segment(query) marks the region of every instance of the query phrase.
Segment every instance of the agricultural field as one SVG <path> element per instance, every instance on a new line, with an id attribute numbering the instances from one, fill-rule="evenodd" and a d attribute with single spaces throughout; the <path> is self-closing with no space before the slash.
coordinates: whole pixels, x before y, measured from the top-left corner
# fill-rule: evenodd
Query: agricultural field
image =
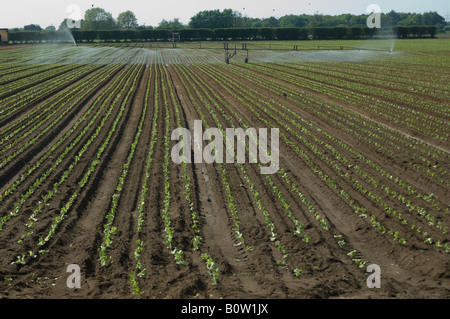
<path id="1" fill-rule="evenodd" d="M 0 297 L 5 298 L 446 298 L 450 297 L 450 49 L 450 39 L 320 41 L 249 43 L 249 63 L 244 63 L 246 52 L 241 50 L 226 64 L 222 43 L 180 43 L 175 49 L 164 43 L 131 43 L 75 45 L 36 45 L 0 48 Z M 216 128 L 223 133 L 228 128 L 279 128 L 279 169 L 273 174 L 260 174 L 261 163 L 193 163 L 174 163 L 171 152 L 178 141 L 172 139 L 172 132 L 178 128 L 194 129 L 194 121 L 201 121 L 203 129 Z M 67 288 L 68 267 L 74 263 L 81 269 L 81 289 Z M 381 288 L 367 287 L 368 266 L 375 264 L 381 268 Z M 297 45 L 298 51 L 280 50 Z"/>

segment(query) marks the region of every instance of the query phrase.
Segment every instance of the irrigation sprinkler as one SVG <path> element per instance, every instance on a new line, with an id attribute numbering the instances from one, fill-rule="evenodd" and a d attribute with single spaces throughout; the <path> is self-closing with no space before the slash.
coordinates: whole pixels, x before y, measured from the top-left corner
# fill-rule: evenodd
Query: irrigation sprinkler
<path id="1" fill-rule="evenodd" d="M 225 62 L 228 64 L 230 63 L 230 59 L 232 59 L 237 53 L 237 51 L 246 51 L 246 56 L 244 62 L 247 63 L 248 63 L 249 59 L 249 50 L 246 43 L 242 43 L 242 44 L 241 48 L 238 48 L 236 44 L 234 47 L 234 49 L 229 47 L 229 43 L 224 43 L 225 58 Z M 231 54 L 230 52 L 231 50 Z"/>
<path id="2" fill-rule="evenodd" d="M 181 40 L 181 34 L 178 32 L 172 32 L 172 44 L 173 48 L 177 48 L 177 42 L 178 44 Z"/>
<path id="3" fill-rule="evenodd" d="M 225 60 L 226 64 L 230 64 L 230 60 L 236 56 L 239 51 L 246 51 L 245 63 L 249 63 L 249 51 L 253 50 L 254 51 L 262 50 L 265 51 L 297 51 L 295 52 L 304 51 L 346 51 L 350 50 L 367 51 L 380 51 L 385 52 L 385 49 L 379 49 L 359 48 L 343 46 L 329 46 L 319 45 L 316 47 L 301 47 L 298 45 L 285 45 L 269 44 L 265 46 L 252 45 L 251 48 L 245 43 L 235 44 L 231 45 L 231 43 L 225 42 L 223 46 L 225 56 Z M 202 49 L 208 49 L 205 47 L 199 47 Z M 389 51 L 390 54 L 393 51 Z"/>

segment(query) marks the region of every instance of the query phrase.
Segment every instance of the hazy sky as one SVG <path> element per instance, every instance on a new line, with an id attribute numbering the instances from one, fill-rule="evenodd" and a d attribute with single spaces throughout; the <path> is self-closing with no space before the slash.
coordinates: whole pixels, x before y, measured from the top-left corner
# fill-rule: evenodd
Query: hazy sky
<path id="1" fill-rule="evenodd" d="M 3 0 L 0 9 L 0 28 L 7 28 L 22 27 L 28 24 L 38 24 L 43 28 L 53 24 L 57 29 L 60 23 L 71 14 L 67 10 L 70 4 L 76 4 L 81 10 L 81 16 L 84 17 L 84 12 L 93 6 L 103 8 L 112 13 L 115 19 L 123 11 L 130 10 L 134 12 L 140 25 L 148 25 L 157 26 L 162 19 L 171 20 L 178 17 L 182 23 L 188 23 L 191 17 L 200 11 L 205 10 L 230 8 L 250 17 L 262 18 L 271 16 L 280 17 L 287 14 L 315 13 L 335 15 L 345 13 L 361 14 L 366 12 L 366 8 L 371 4 L 377 4 L 384 13 L 393 10 L 400 12 L 412 12 L 421 13 L 429 11 L 436 11 L 446 18 L 450 10 L 450 0 L 444 0 L 319 0 L 277 0 L 273 1 L 261 0 L 231 0 L 225 1 L 209 0 L 125 0 L 11 0 Z"/>

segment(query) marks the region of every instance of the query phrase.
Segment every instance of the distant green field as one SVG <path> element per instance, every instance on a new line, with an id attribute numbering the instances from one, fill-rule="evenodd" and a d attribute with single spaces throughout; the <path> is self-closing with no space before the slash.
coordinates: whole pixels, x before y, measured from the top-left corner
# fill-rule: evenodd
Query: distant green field
<path id="1" fill-rule="evenodd" d="M 450 65 L 450 38 L 435 39 L 391 39 L 357 40 L 319 40 L 297 41 L 271 41 L 229 42 L 229 49 L 237 48 L 241 50 L 243 42 L 247 44 L 247 48 L 250 52 L 254 51 L 264 51 L 266 56 L 271 51 L 287 52 L 296 50 L 309 53 L 329 51 L 358 51 L 379 52 L 379 54 L 373 54 L 370 59 L 387 59 L 390 61 L 397 61 L 415 63 L 421 63 L 446 66 Z M 210 49 L 218 53 L 224 50 L 224 42 L 189 42 L 177 44 L 177 49 Z M 143 47 L 158 48 L 172 48 L 172 43 L 145 43 Z M 394 54 L 386 55 L 391 49 Z M 302 61 L 288 61 L 286 62 L 303 62 Z M 254 52 L 249 55 L 255 56 Z M 262 55 L 257 53 L 256 56 Z"/>
<path id="2" fill-rule="evenodd" d="M 296 44 L 300 52 L 323 52 L 324 50 L 339 51 L 342 47 L 345 55 L 347 50 L 354 51 L 360 49 L 375 53 L 369 56 L 372 62 L 385 59 L 392 62 L 396 61 L 423 64 L 429 64 L 437 66 L 450 66 L 450 39 L 398 39 L 376 40 L 322 40 L 300 41 L 289 41 L 251 42 L 247 48 L 267 48 L 270 44 L 273 51 L 278 48 L 287 49 L 293 48 Z M 391 50 L 394 54 L 384 54 Z"/>

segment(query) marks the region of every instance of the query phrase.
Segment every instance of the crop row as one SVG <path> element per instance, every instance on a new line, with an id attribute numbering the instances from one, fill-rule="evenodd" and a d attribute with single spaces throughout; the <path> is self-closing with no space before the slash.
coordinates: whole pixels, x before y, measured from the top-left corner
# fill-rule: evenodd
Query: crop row
<path id="1" fill-rule="evenodd" d="M 274 230 L 274 225 L 270 218 L 270 214 L 264 206 L 261 201 L 253 183 L 250 179 L 248 174 L 243 170 L 242 172 L 254 196 L 254 201 L 257 206 L 262 211 L 266 221 L 266 223 L 271 233 L 271 240 L 277 245 L 281 252 L 285 252 L 285 248 L 276 238 L 276 234 Z M 316 219 L 317 219 L 322 227 L 327 231 L 328 227 L 326 223 L 315 210 L 305 196 L 300 192 L 298 188 L 289 178 L 285 171 L 281 167 L 280 171 L 281 175 L 285 180 L 289 186 L 291 186 L 294 192 L 301 198 L 303 203 L 308 204 L 307 206 L 309 211 L 315 214 Z M 268 187 L 270 187 L 286 211 L 288 216 L 292 216 L 289 206 L 285 201 L 283 194 L 279 191 L 271 179 L 266 177 L 268 181 Z M 302 228 L 300 223 L 295 219 L 291 219 L 296 227 L 295 233 L 302 236 L 305 242 L 309 242 L 309 237 Z M 213 106 L 221 112 L 224 117 L 228 118 L 219 104 L 215 103 L 214 99 L 221 100 L 216 94 L 212 100 L 210 97 L 210 100 Z M 196 87 L 202 88 L 206 97 L 209 94 L 203 89 L 208 86 L 205 82 L 197 83 Z M 243 121 L 237 115 L 233 110 L 229 110 L 237 117 L 244 127 L 247 127 Z M 208 102 L 202 100 L 204 105 L 208 106 Z M 209 89 L 212 94 L 214 94 L 214 90 Z M 228 105 L 222 101 L 221 105 Z M 220 126 L 220 121 L 216 123 Z M 233 125 L 231 121 L 229 125 Z M 243 166 L 240 166 L 242 171 Z M 279 263 L 284 264 L 284 261 Z"/>
<path id="2" fill-rule="evenodd" d="M 392 180 L 402 188 L 408 191 L 408 195 L 416 194 L 417 198 L 425 198 L 429 195 L 421 194 L 413 186 L 406 183 L 399 177 L 393 173 L 382 169 L 380 165 L 364 157 L 358 152 L 342 141 L 337 139 L 332 135 L 308 122 L 302 117 L 292 110 L 281 104 L 279 104 L 280 109 L 287 114 L 291 115 L 300 121 L 308 125 L 314 130 L 321 134 L 326 136 L 332 142 L 341 147 L 346 151 L 350 152 L 352 156 L 364 161 L 373 169 L 374 169 L 383 176 Z M 332 106 L 317 100 L 313 101 L 307 95 L 302 95 L 302 98 L 297 100 L 303 107 L 309 102 L 314 102 L 311 108 L 316 110 L 315 114 L 325 118 L 330 122 L 338 124 L 342 122 L 346 123 L 349 126 L 357 126 L 349 121 L 345 121 L 341 118 L 336 119 L 324 116 L 323 111 L 325 108 L 332 109 Z M 277 89 L 272 89 L 270 85 L 261 79 L 250 78 L 263 87 L 275 93 Z M 441 210 L 440 204 L 434 200 L 433 201 L 429 201 L 438 211 Z M 238 75 L 249 78 L 245 72 L 235 71 Z M 373 137 L 373 134 L 366 132 L 366 136 Z M 326 147 L 334 153 L 334 149 L 330 146 Z M 356 134 L 360 138 L 364 138 L 360 133 Z M 346 126 L 339 126 L 344 130 Z M 364 140 L 370 140 L 370 138 L 365 137 Z M 347 161 L 345 165 L 351 165 Z M 351 131 L 354 135 L 357 132 Z"/>
<path id="3" fill-rule="evenodd" d="M 72 149 L 74 149 L 79 142 L 94 124 L 99 115 L 102 113 L 105 103 L 103 103 L 101 107 L 89 122 L 70 144 L 64 150 L 58 157 L 54 163 L 31 184 L 26 192 L 20 196 L 20 201 L 14 202 L 14 208 L 9 214 L 2 216 L 0 224 L 0 230 L 6 221 L 20 212 L 22 206 L 29 197 L 39 188 L 64 160 Z M 4 192 L 0 197 L 0 202 L 4 200 L 16 191 L 20 185 L 40 167 L 44 164 L 45 160 L 51 157 L 58 149 L 77 129 L 87 118 L 101 99 L 108 91 L 106 90 L 81 117 L 66 134 L 57 141 L 52 146 L 42 157 L 35 161 L 31 167 L 24 173 L 8 188 Z M 65 181 L 69 174 L 75 167 L 83 154 L 87 149 L 94 137 L 91 138 L 81 149 L 73 162 L 61 177 L 59 182 L 54 183 L 53 187 L 53 191 L 42 197 L 45 203 L 51 197 L 57 193 L 58 186 Z M 93 80 L 103 81 L 109 77 L 109 72 L 92 79 Z M 108 71 L 113 71 L 115 66 Z M 35 219 L 32 214 L 31 220 Z"/>
<path id="4" fill-rule="evenodd" d="M 147 103 L 143 109 L 136 133 L 133 141 L 130 147 L 126 161 L 123 165 L 121 175 L 120 175 L 111 200 L 111 207 L 105 218 L 107 222 L 103 225 L 104 231 L 104 238 L 98 250 L 99 252 L 101 265 L 105 266 L 109 265 L 110 259 L 107 254 L 107 249 L 112 245 L 112 235 L 117 233 L 117 228 L 113 225 L 119 204 L 120 199 L 122 192 L 135 151 L 140 139 L 144 122 L 146 118 L 147 108 Z M 131 94 L 136 86 L 136 78 L 135 78 L 132 86 L 125 97 L 124 101 L 122 102 L 123 108 L 126 104 Z"/>
<path id="5" fill-rule="evenodd" d="M 344 161 L 345 167 L 354 169 L 365 179 L 370 179 L 375 182 L 375 179 L 367 175 L 367 173 L 362 171 L 360 167 L 349 165 L 348 161 L 342 156 L 330 145 L 325 143 L 317 138 L 316 135 L 299 125 L 300 121 L 306 122 L 306 120 L 297 115 L 297 119 L 293 119 L 285 114 L 282 110 L 284 106 L 280 104 L 273 106 L 274 102 L 273 100 L 272 103 L 264 103 L 278 113 L 288 121 L 289 121 L 303 133 L 307 133 L 314 142 L 318 145 L 325 145 L 326 149 L 331 150 L 334 156 L 340 161 Z M 314 153 L 319 155 L 329 166 L 335 170 L 338 176 L 342 176 L 342 168 L 327 157 L 325 153 L 320 151 L 312 144 L 306 140 L 303 136 L 297 135 L 298 138 L 303 144 L 308 146 Z M 407 224 L 404 218 L 383 201 L 382 197 L 378 196 L 372 192 L 369 192 L 369 196 L 378 203 L 389 213 L 391 213 L 399 218 L 403 224 Z M 355 184 L 357 189 L 364 195 L 368 192 L 362 185 L 349 174 L 348 173 L 343 176 L 351 180 L 352 184 Z M 422 208 L 416 206 L 416 209 L 420 215 L 426 217 L 431 226 L 435 224 L 435 218 L 428 213 Z M 392 175 L 388 175 L 385 171 L 377 166 L 377 171 L 383 175 L 383 177 L 392 179 Z M 251 92 L 247 91 L 246 96 L 255 100 L 258 93 L 257 91 Z M 355 157 L 362 158 L 362 155 L 346 146 L 345 150 L 350 150 Z M 392 196 L 407 205 L 403 196 L 397 197 L 395 191 Z M 407 186 L 411 193 L 411 186 L 406 184 L 397 178 L 398 185 Z M 445 232 L 447 231 L 447 227 L 443 227 L 442 223 L 437 223 L 437 227 Z M 425 231 L 423 234 L 427 242 L 432 242 L 428 235 Z M 399 232 L 393 232 L 402 244 L 405 243 L 404 238 L 399 238 L 396 234 Z M 380 188 L 387 192 L 390 189 L 380 184 Z M 344 189 L 340 191 L 346 198 L 348 195 Z M 316 131 L 324 134 L 324 131 L 319 128 L 315 128 Z M 289 131 L 296 132 L 288 127 L 287 127 L 285 128 Z M 266 113 L 270 115 L 270 111 L 265 108 Z M 328 134 L 328 138 L 334 138 Z M 314 126 L 310 123 L 308 124 L 314 128 Z M 290 115 L 295 115 L 292 111 Z M 279 120 L 278 124 L 283 124 Z M 272 116 L 272 118 L 277 119 L 276 117 Z M 332 142 L 336 142 L 335 138 Z M 363 209 L 364 213 L 367 209 Z M 374 166 L 372 162 L 368 161 Z M 352 200 L 349 201 L 353 204 Z"/>
<path id="6" fill-rule="evenodd" d="M 52 218 L 52 222 L 48 234 L 44 237 L 39 238 L 38 246 L 44 247 L 44 246 L 52 237 L 55 233 L 60 223 L 65 219 L 67 214 L 75 202 L 79 194 L 86 185 L 99 163 L 102 156 L 117 128 L 117 126 L 126 108 L 125 108 L 127 97 L 131 94 L 132 90 L 129 90 L 121 103 L 119 112 L 115 118 L 106 138 L 97 150 L 95 157 L 85 171 L 78 183 L 78 188 L 70 196 L 68 193 L 66 204 L 61 207 L 59 215 Z M 90 140 L 83 148 L 80 152 L 84 152 L 94 139 L 99 135 L 112 111 L 114 105 L 117 105 L 117 103 L 121 97 L 121 94 L 116 92 L 115 99 L 111 105 L 110 110 L 105 117 L 103 117 L 102 122 L 96 127 L 96 131 L 91 135 Z M 133 67 L 129 66 L 126 71 L 131 70 L 134 76 L 127 79 L 125 85 L 121 89 L 123 93 L 129 87 L 128 83 L 132 82 L 131 86 L 133 89 L 136 84 L 138 74 L 142 71 L 142 67 L 137 66 Z M 19 255 L 16 261 L 23 261 L 24 255 Z M 46 253 L 47 251 L 41 248 L 37 253 Z M 79 161 L 80 157 L 76 155 L 75 160 Z M 54 194 L 48 193 L 51 198 Z M 72 165 L 68 170 L 74 169 Z M 37 256 L 38 254 L 34 252 L 33 256 Z M 63 178 L 67 174 L 63 173 Z M 113 91 L 110 96 L 113 96 Z"/>
<path id="7" fill-rule="evenodd" d="M 154 72 L 154 68 L 153 63 L 151 63 L 150 70 L 144 102 L 144 107 L 147 108 L 151 106 L 153 110 L 152 128 L 149 149 L 146 160 L 145 173 L 141 187 L 139 201 L 137 209 L 138 213 L 137 225 L 136 225 L 138 239 L 136 241 L 137 246 L 134 252 L 134 257 L 136 261 L 136 266 L 135 264 L 136 271 L 130 271 L 130 281 L 134 290 L 132 292 L 138 296 L 142 295 L 139 285 L 138 277 L 142 277 L 147 274 L 147 270 L 143 267 L 141 254 L 144 252 L 146 246 L 145 242 L 141 239 L 141 233 L 145 218 L 146 198 L 149 191 L 150 171 L 154 160 L 153 156 L 157 139 L 157 131 L 159 107 L 158 95 L 156 93 L 158 90 L 158 72 Z M 153 102 L 150 106 L 151 81 L 153 72 L 155 75 Z"/>
<path id="8" fill-rule="evenodd" d="M 287 184 L 292 187 L 293 191 L 298 194 L 304 203 L 307 204 L 308 202 L 305 203 L 305 197 L 298 191 L 298 187 L 291 181 L 283 168 L 280 168 L 279 172 L 282 176 Z M 215 77 L 213 72 L 215 71 L 211 70 L 209 75 L 216 78 L 216 82 L 217 81 L 225 86 L 223 87 L 226 88 L 225 84 L 228 80 L 228 90 L 236 90 L 236 88 L 232 82 L 224 77 L 221 77 L 219 71 Z M 309 211 L 315 214 L 316 219 L 325 230 L 328 230 L 328 226 L 324 220 L 309 204 L 308 207 Z M 250 102 L 242 99 L 240 101 L 250 108 L 255 114 L 259 116 L 259 113 L 254 110 L 252 106 L 253 102 L 258 101 L 252 98 Z M 342 235 L 336 235 L 333 237 L 338 240 L 338 244 L 342 249 L 346 242 L 342 239 Z M 238 91 L 228 91 L 233 95 L 239 98 L 239 94 Z M 362 259 L 354 259 L 360 262 L 359 266 L 363 265 Z M 321 173 L 316 165 L 315 172 Z M 280 135 L 284 136 L 283 132 L 280 132 Z M 244 86 L 240 85 L 238 90 Z M 328 177 L 327 178 L 328 181 L 332 181 Z M 268 185 L 271 186 L 270 180 Z M 247 91 L 244 95 L 247 96 Z M 266 122 L 269 126 L 271 124 Z"/>
<path id="9" fill-rule="evenodd" d="M 415 111 L 414 110 L 380 98 L 386 94 L 384 90 L 377 91 L 374 87 L 365 85 L 361 83 L 349 82 L 339 82 L 339 86 L 327 76 L 307 74 L 309 76 L 293 73 L 292 68 L 297 69 L 301 71 L 301 67 L 292 66 L 288 67 L 278 65 L 270 67 L 278 74 L 283 73 L 283 78 L 294 79 L 297 81 L 301 78 L 302 83 L 307 83 L 315 90 L 351 103 L 369 112 L 380 116 L 397 125 L 403 125 L 433 137 L 439 140 L 447 141 L 450 135 L 448 132 L 448 124 L 447 122 L 433 116 Z M 378 95 L 371 95 L 375 91 Z"/>
<path id="10" fill-rule="evenodd" d="M 73 97 L 77 97 L 81 92 L 81 96 L 76 99 L 79 101 L 89 93 L 92 92 L 92 87 L 88 88 L 91 90 L 85 90 L 89 80 L 93 76 L 87 76 L 86 81 L 82 82 L 77 85 L 58 94 L 53 98 L 42 104 L 24 117 L 1 132 L 2 133 L 10 131 L 8 135 L 4 136 L 0 141 L 0 145 L 4 144 L 5 142 L 14 138 L 12 142 L 5 146 L 0 152 L 2 154 L 43 126 L 48 121 L 60 111 L 63 110 L 63 114 L 67 114 L 76 103 L 69 104 Z M 13 138 L 19 133 L 23 133 L 20 137 Z M 96 75 L 102 72 L 97 72 Z M 37 114 L 40 110 L 41 112 Z"/>
<path id="11" fill-rule="evenodd" d="M 297 142 L 295 143 L 288 139 L 286 135 L 281 131 L 280 134 L 286 142 L 289 145 L 298 153 L 304 157 L 314 169 L 314 172 L 318 174 L 327 181 L 328 181 L 331 186 L 339 190 L 341 195 L 352 205 L 356 204 L 355 200 L 350 198 L 345 189 L 339 186 L 338 182 L 334 181 L 331 177 L 321 171 L 316 163 L 312 159 L 308 157 L 304 151 L 300 149 Z M 328 166 L 332 167 L 336 167 L 334 163 L 326 157 L 317 149 L 315 145 L 305 140 L 303 136 L 297 133 L 297 131 L 291 129 L 287 126 L 265 106 L 261 105 L 263 106 L 258 106 L 269 116 L 276 121 L 278 125 L 281 125 L 285 128 L 287 132 L 290 132 L 296 136 L 300 140 L 301 144 L 309 148 L 314 154 L 319 155 L 319 159 L 320 158 L 326 162 Z M 248 99 L 247 105 L 252 108 L 252 104 L 256 105 L 264 103 L 262 100 L 259 104 L 257 101 L 255 93 L 251 93 L 247 90 L 245 90 L 245 97 L 241 100 Z M 273 127 L 275 125 L 273 123 L 269 122 L 262 117 L 260 115 L 255 109 L 252 109 L 253 113 L 258 116 L 258 118 L 268 125 Z M 276 107 L 272 109 L 276 112 Z M 367 209 L 362 208 L 363 212 Z M 270 103 L 265 103 L 270 106 Z M 239 92 L 235 92 L 239 94 Z M 401 240 L 402 242 L 405 240 Z"/>
<path id="12" fill-rule="evenodd" d="M 135 86 L 137 81 L 137 75 L 142 71 L 142 67 L 138 68 L 136 67 L 135 75 L 127 80 L 125 87 L 127 87 L 128 82 L 132 82 L 131 88 L 126 94 L 120 106 L 119 112 L 115 118 L 106 138 L 97 151 L 96 158 L 92 161 L 90 166 L 84 174 L 80 181 L 78 183 L 79 187 L 72 195 L 66 205 L 61 208 L 60 215 L 53 219 L 53 223 L 49 232 L 42 242 L 40 239 L 40 246 L 48 242 L 61 222 L 65 219 L 66 215 L 76 198 L 78 193 L 84 188 L 97 167 L 104 152 L 108 146 L 111 139 L 117 129 L 118 124 L 121 119 L 124 112 L 127 101 Z M 95 138 L 104 126 L 105 120 L 98 126 L 96 132 L 92 136 Z M 118 94 L 114 103 L 120 98 L 120 94 Z"/>
<path id="13" fill-rule="evenodd" d="M 199 214 L 195 207 L 191 191 L 192 187 L 191 179 L 188 172 L 186 160 L 185 162 L 183 159 L 182 164 L 183 174 L 183 178 L 185 183 L 184 192 L 186 201 L 188 205 L 192 220 L 192 228 L 194 232 L 193 241 L 193 246 L 194 250 L 201 250 L 200 245 L 202 241 L 201 232 L 199 228 L 199 224 L 198 217 Z M 211 255 L 207 252 L 201 253 L 201 258 L 205 261 L 207 270 L 211 277 L 213 284 L 217 284 L 217 281 L 220 274 L 220 268 L 217 263 Z M 171 94 L 172 105 L 174 106 L 176 114 L 177 128 L 182 128 L 180 113 L 179 104 L 176 97 L 174 93 L 174 89 L 170 81 L 168 81 L 168 87 Z M 166 78 L 170 78 L 166 68 L 164 68 L 164 71 Z"/>
<path id="14" fill-rule="evenodd" d="M 408 155 L 413 155 L 419 162 L 424 162 L 423 170 L 430 176 L 441 182 L 449 183 L 444 178 L 448 172 L 443 167 L 433 166 L 429 165 L 436 160 L 442 162 L 443 152 L 424 143 L 413 139 L 401 134 L 397 131 L 384 127 L 374 122 L 368 120 L 354 113 L 342 110 L 338 107 L 334 106 L 331 107 L 320 99 L 305 93 L 300 96 L 302 100 L 306 99 L 305 103 L 302 104 L 316 114 L 329 120 L 331 118 L 326 114 L 335 113 L 339 120 L 334 120 L 333 123 L 343 129 L 357 135 L 378 148 L 382 151 L 389 151 L 383 144 L 388 143 L 393 150 L 394 154 L 399 150 L 399 142 Z M 247 68 L 255 69 L 264 74 L 274 74 L 263 67 L 253 66 L 244 66 Z M 283 85 L 282 89 L 292 92 L 292 97 L 296 97 L 297 93 Z M 299 79 L 292 78 L 288 81 L 294 84 L 300 84 Z M 410 165 L 417 169 L 421 168 L 420 164 L 409 162 Z M 327 108 L 327 111 L 322 111 L 322 107 Z M 283 78 L 282 74 L 277 74 L 278 77 Z M 305 82 L 301 82 L 301 86 L 305 86 Z M 343 125 L 342 121 L 345 121 L 347 125 Z M 358 129 L 364 133 L 356 132 Z M 364 134 L 369 136 L 364 138 Z M 382 139 L 379 135 L 383 135 Z M 319 109 L 317 105 L 321 106 Z"/>
<path id="15" fill-rule="evenodd" d="M 429 66 L 426 67 L 416 64 L 414 68 L 410 68 L 408 64 L 394 63 L 372 64 L 367 62 L 363 64 L 357 63 L 341 63 L 338 65 L 328 64 L 327 67 L 330 70 L 353 72 L 360 75 L 365 75 L 368 77 L 374 77 L 378 79 L 386 78 L 389 73 L 389 81 L 393 82 L 395 87 L 397 83 L 401 86 L 404 86 L 412 92 L 430 94 L 430 97 L 435 98 L 435 94 L 445 97 L 449 95 L 446 89 L 445 79 L 446 79 L 445 73 L 439 72 L 443 69 L 437 67 L 431 72 Z M 313 63 L 309 66 L 322 68 L 322 64 L 315 64 Z M 420 79 L 416 78 L 420 74 Z"/>
<path id="16" fill-rule="evenodd" d="M 0 113 L 0 120 L 7 118 L 22 110 L 27 106 L 33 103 L 37 103 L 45 97 L 50 95 L 50 93 L 55 93 L 65 88 L 75 81 L 76 81 L 82 78 L 88 73 L 95 69 L 93 66 L 86 66 L 74 69 L 72 72 L 65 72 L 46 81 L 40 84 L 32 85 L 19 91 L 0 101 L 3 107 Z M 44 86 L 46 90 L 43 90 Z"/>
<path id="17" fill-rule="evenodd" d="M 74 72 L 63 73 L 63 76 L 59 76 L 44 82 L 40 85 L 32 81 L 33 85 L 26 87 L 22 90 L 19 90 L 16 94 L 8 96 L 0 101 L 3 107 L 0 111 L 0 119 L 1 119 L 29 104 L 38 101 L 52 92 L 56 92 L 62 88 L 64 88 L 76 79 L 80 79 L 87 73 L 99 67 L 101 63 L 88 63 L 84 65 L 77 65 L 72 62 L 67 65 L 62 65 L 61 67 L 74 69 L 78 77 L 73 74 Z M 113 52 L 114 54 L 113 60 L 114 64 L 125 64 L 129 62 L 129 57 L 126 52 L 115 52 L 117 51 L 112 49 L 110 50 L 104 50 L 96 51 L 95 55 L 100 55 L 97 59 L 101 61 L 105 60 L 102 64 L 109 65 L 109 57 Z M 45 90 L 41 89 L 45 86 Z"/>
<path id="18" fill-rule="evenodd" d="M 348 64 L 342 66 L 328 65 L 325 67 L 318 65 L 302 65 L 301 70 L 306 71 L 310 74 L 314 74 L 323 75 L 342 81 L 356 82 L 363 83 L 370 80 L 371 88 L 371 94 L 375 94 L 407 105 L 411 107 L 416 107 L 424 112 L 431 111 L 439 115 L 450 115 L 448 108 L 442 107 L 442 103 L 449 97 L 447 91 L 443 88 L 435 88 L 420 86 L 417 85 L 417 80 L 402 78 L 402 81 L 394 81 L 390 76 L 387 82 L 387 74 L 370 73 L 362 69 L 348 68 Z M 374 86 L 376 91 L 372 90 Z M 365 91 L 368 91 L 366 87 Z"/>
<path id="19" fill-rule="evenodd" d="M 242 174 L 248 185 L 253 197 L 253 200 L 256 206 L 262 213 L 267 226 L 270 232 L 270 239 L 282 254 L 284 259 L 290 256 L 286 251 L 286 248 L 277 237 L 278 236 L 275 229 L 275 225 L 272 220 L 269 212 L 262 202 L 259 193 L 241 162 L 237 164 Z M 234 200 L 231 196 L 230 187 L 228 183 L 228 179 L 226 177 L 226 171 L 222 163 L 218 163 L 221 169 L 224 184 L 227 191 L 227 196 L 230 200 L 228 202 L 229 207 L 235 209 Z M 205 106 L 209 113 L 214 119 L 218 129 L 223 133 L 225 132 L 213 109 L 212 109 L 207 101 L 202 100 L 204 108 Z M 202 118 L 203 124 L 207 129 L 210 128 L 205 117 L 199 106 L 191 96 L 191 101 L 193 102 Z M 238 223 L 236 211 L 232 212 L 235 221 L 235 225 L 234 229 L 237 237 L 241 242 L 242 236 L 238 227 L 237 228 Z M 194 90 L 205 87 L 201 85 L 194 86 Z M 202 97 L 202 94 L 197 91 L 197 96 Z M 280 264 L 285 264 L 285 262 L 280 262 Z M 218 104 L 214 105 L 218 107 Z"/>

